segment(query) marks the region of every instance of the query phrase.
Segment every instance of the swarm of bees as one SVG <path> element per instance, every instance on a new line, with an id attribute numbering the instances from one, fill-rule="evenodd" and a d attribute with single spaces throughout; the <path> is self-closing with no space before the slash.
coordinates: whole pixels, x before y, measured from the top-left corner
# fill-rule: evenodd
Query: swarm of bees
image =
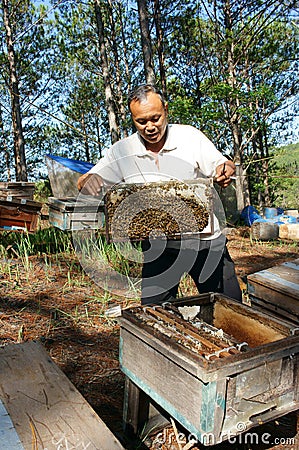
<path id="1" fill-rule="evenodd" d="M 169 181 L 164 183 L 147 183 L 139 185 L 131 184 L 113 188 L 106 193 L 105 199 L 106 225 L 108 228 L 108 235 L 115 241 L 124 241 L 129 239 L 133 241 L 139 241 L 151 238 L 166 237 L 169 239 L 180 239 L 183 235 L 200 233 L 208 224 L 210 215 L 206 204 L 202 202 L 191 185 L 177 181 Z"/>

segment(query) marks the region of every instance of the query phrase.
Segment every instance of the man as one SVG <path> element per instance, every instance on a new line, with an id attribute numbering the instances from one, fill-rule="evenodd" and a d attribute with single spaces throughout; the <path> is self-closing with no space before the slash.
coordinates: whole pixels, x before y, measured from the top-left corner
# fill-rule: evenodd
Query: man
<path id="1" fill-rule="evenodd" d="M 84 193 L 96 196 L 101 192 L 103 185 L 113 185 L 120 182 L 139 183 L 174 179 L 179 180 L 188 180 L 200 177 L 212 177 L 223 188 L 228 187 L 235 172 L 235 165 L 221 154 L 204 134 L 195 128 L 187 125 L 168 125 L 168 107 L 162 95 L 153 85 L 141 85 L 129 95 L 129 108 L 137 132 L 127 138 L 120 140 L 110 148 L 105 156 L 86 174 L 80 177 L 77 188 Z M 191 275 L 200 293 L 207 292 L 221 292 L 233 298 L 241 300 L 241 293 L 234 269 L 234 265 L 227 251 L 225 238 L 221 233 L 216 216 L 214 234 L 201 238 L 174 240 L 149 240 L 142 243 L 144 258 L 142 274 L 142 304 L 161 303 L 175 298 L 181 276 L 186 272 Z"/>

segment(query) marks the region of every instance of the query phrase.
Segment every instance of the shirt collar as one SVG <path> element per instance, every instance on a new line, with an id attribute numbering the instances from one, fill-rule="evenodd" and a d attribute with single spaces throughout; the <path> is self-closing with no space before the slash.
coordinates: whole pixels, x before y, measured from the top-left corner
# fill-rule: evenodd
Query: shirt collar
<path id="1" fill-rule="evenodd" d="M 167 132 L 165 143 L 163 147 L 160 151 L 160 155 L 162 153 L 171 151 L 177 148 L 177 146 L 172 142 L 171 135 L 171 125 L 167 125 L 166 134 Z M 146 148 L 144 142 L 142 138 L 138 132 L 136 132 L 136 136 L 138 140 L 139 144 L 133 152 L 136 156 L 150 156 L 151 154 Z"/>

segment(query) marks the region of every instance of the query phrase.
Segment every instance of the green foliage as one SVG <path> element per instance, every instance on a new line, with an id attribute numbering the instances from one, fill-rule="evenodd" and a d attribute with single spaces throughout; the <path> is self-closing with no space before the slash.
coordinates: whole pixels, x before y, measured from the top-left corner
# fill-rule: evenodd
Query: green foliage
<path id="1" fill-rule="evenodd" d="M 249 2 L 207 2 L 203 0 L 185 2 L 161 0 L 161 24 L 163 33 L 164 67 L 167 77 L 170 121 L 190 124 L 201 128 L 223 153 L 232 157 L 240 150 L 243 165 L 268 156 L 269 147 L 276 145 L 284 130 L 286 138 L 293 109 L 284 107 L 292 104 L 298 93 L 298 29 L 292 15 L 294 5 L 292 1 L 266 3 L 256 0 Z M 40 3 L 28 0 L 10 2 L 14 30 L 14 43 L 17 56 L 29 178 L 38 179 L 44 169 L 44 154 L 49 153 L 96 162 L 102 151 L 111 145 L 100 56 L 100 51 L 93 2 L 79 2 Z M 125 96 L 132 86 L 144 82 L 142 57 L 137 9 L 133 2 L 120 1 L 101 1 L 106 35 L 105 49 L 107 54 L 113 94 L 122 129 L 130 131 L 128 116 L 120 118 L 120 104 L 119 87 Z M 3 35 L 0 62 L 3 69 L 0 84 L 0 96 L 2 125 L 0 132 L 3 138 L 0 144 L 0 166 L 2 179 L 6 178 L 5 143 L 12 158 L 13 153 L 7 71 L 8 65 Z M 158 79 L 158 42 L 153 19 L 154 3 L 148 1 L 148 8 L 156 74 Z M 252 182 L 253 196 L 264 191 L 262 180 L 258 183 Z M 250 174 L 253 181 L 258 162 Z M 120 82 L 118 78 L 117 62 L 120 70 Z M 282 185 L 275 181 L 275 189 Z M 46 13 L 53 5 L 53 12 Z M 280 108 L 281 114 L 274 114 Z"/>
<path id="2" fill-rule="evenodd" d="M 273 151 L 273 162 L 269 172 L 272 188 L 275 193 L 275 205 L 288 209 L 299 209 L 299 202 L 298 198 L 299 188 L 299 143 L 285 146 L 277 149 Z"/>
<path id="3" fill-rule="evenodd" d="M 49 196 L 52 196 L 52 191 L 49 179 L 48 178 L 44 180 L 39 180 L 39 181 L 35 183 L 35 188 L 34 199 L 37 201 L 42 203 L 47 201 Z"/>
<path id="4" fill-rule="evenodd" d="M 196 97 L 188 95 L 185 88 L 180 82 L 180 80 L 173 80 L 168 84 L 169 100 L 169 122 L 174 123 L 188 124 L 190 125 L 199 126 L 199 108 L 196 102 Z"/>

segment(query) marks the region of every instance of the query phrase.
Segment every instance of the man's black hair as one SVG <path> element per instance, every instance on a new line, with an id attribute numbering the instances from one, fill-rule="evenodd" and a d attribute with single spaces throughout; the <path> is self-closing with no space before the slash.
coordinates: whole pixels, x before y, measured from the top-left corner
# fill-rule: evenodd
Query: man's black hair
<path id="1" fill-rule="evenodd" d="M 128 104 L 129 108 L 133 100 L 134 101 L 138 101 L 140 102 L 145 101 L 149 93 L 153 93 L 158 94 L 162 103 L 163 107 L 165 107 L 166 103 L 166 101 L 163 94 L 162 93 L 156 86 L 148 84 L 144 84 L 138 86 L 132 90 L 129 94 L 128 99 Z"/>

